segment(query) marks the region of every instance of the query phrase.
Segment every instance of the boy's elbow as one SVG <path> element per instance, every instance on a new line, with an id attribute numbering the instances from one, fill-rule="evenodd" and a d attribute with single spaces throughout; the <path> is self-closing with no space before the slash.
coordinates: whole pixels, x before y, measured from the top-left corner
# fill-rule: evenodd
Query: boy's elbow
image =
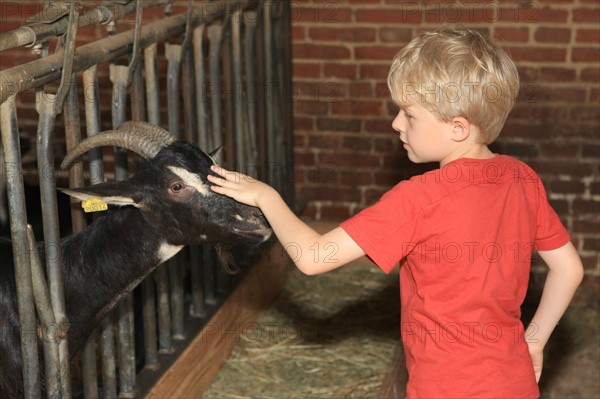
<path id="1" fill-rule="evenodd" d="M 575 269 L 574 276 L 574 278 L 578 286 L 580 285 L 583 280 L 583 279 L 585 275 L 585 271 L 582 262 L 580 261 Z"/>
<path id="2" fill-rule="evenodd" d="M 304 274 L 308 276 L 312 276 L 314 275 L 321 274 L 320 273 L 317 267 L 317 264 L 313 263 L 309 263 L 297 262 L 295 264 L 298 269 Z"/>

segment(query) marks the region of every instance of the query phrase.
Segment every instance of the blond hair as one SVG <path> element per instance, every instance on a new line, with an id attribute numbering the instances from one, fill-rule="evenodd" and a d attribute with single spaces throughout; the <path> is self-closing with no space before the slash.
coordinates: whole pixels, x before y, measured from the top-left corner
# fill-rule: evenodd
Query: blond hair
<path id="1" fill-rule="evenodd" d="M 393 99 L 399 106 L 404 107 L 418 102 L 444 122 L 448 122 L 455 117 L 463 117 L 479 128 L 481 134 L 480 141 L 486 144 L 493 142 L 499 134 L 508 114 L 515 103 L 519 88 L 519 81 L 517 69 L 510 56 L 497 45 L 475 31 L 466 29 L 445 29 L 437 31 L 423 33 L 417 36 L 395 56 L 388 77 L 388 85 Z"/>

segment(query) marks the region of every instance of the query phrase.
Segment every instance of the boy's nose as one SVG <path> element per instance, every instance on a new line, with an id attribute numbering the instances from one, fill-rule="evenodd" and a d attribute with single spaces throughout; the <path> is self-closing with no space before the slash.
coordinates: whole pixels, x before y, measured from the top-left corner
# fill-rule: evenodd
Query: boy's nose
<path id="1" fill-rule="evenodd" d="M 400 132 L 404 130 L 403 127 L 403 123 L 401 113 L 398 113 L 392 122 L 392 127 L 395 131 Z"/>

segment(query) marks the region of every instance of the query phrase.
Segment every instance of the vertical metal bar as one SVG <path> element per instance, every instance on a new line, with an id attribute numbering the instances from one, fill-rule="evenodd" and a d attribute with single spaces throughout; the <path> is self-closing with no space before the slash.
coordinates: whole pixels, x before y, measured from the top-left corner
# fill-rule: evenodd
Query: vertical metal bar
<path id="1" fill-rule="evenodd" d="M 194 65 L 195 69 L 196 99 L 196 112 L 198 120 L 197 127 L 197 135 L 194 142 L 205 151 L 211 151 L 215 148 L 208 148 L 212 143 L 209 142 L 209 119 L 207 105 L 207 87 L 205 67 L 204 45 L 204 39 L 205 25 L 203 24 L 193 30 Z"/>
<path id="2" fill-rule="evenodd" d="M 235 151 L 235 162 L 239 170 L 245 170 L 249 160 L 246 156 L 246 152 L 247 144 L 244 139 L 245 133 L 244 112 L 245 104 L 243 92 L 242 55 L 242 40 L 241 36 L 242 10 L 238 10 L 231 18 L 231 42 L 232 64 L 233 86 L 234 139 Z"/>
<path id="3" fill-rule="evenodd" d="M 255 59 L 258 60 L 254 76 L 255 77 L 257 94 L 254 103 L 254 107 L 256 111 L 256 136 L 258 164 L 259 164 L 258 177 L 270 183 L 269 174 L 269 169 L 267 151 L 266 118 L 267 120 L 266 109 L 267 83 L 265 61 L 264 37 L 265 33 L 264 14 L 264 2 L 260 0 L 257 7 L 257 21 L 255 45 Z"/>
<path id="4" fill-rule="evenodd" d="M 167 271 L 168 264 L 163 264 L 157 269 L 155 277 L 158 294 L 157 301 L 158 310 L 159 342 L 159 353 L 172 353 L 173 349 L 171 331 L 171 318 L 169 298 L 168 269 Z"/>
<path id="5" fill-rule="evenodd" d="M 245 63 L 246 73 L 246 101 L 244 101 L 246 116 L 247 120 L 244 140 L 246 151 L 245 157 L 250 163 L 245 173 L 258 178 L 258 155 L 256 129 L 256 112 L 257 92 L 256 88 L 257 82 L 255 68 L 255 44 L 257 20 L 259 13 L 255 11 L 247 11 L 243 19 L 245 23 L 246 45 Z"/>
<path id="6" fill-rule="evenodd" d="M 63 115 L 65 127 L 65 131 L 66 147 L 68 151 L 77 145 L 81 140 L 81 131 L 80 120 L 79 103 L 77 87 L 77 75 L 72 73 L 69 88 L 69 92 L 66 98 L 63 109 Z M 83 166 L 82 162 L 76 162 L 70 167 L 69 182 L 69 188 L 84 187 Z M 72 233 L 76 234 L 84 230 L 86 226 L 86 222 L 81 207 L 71 206 Z M 68 385 L 70 390 L 70 374 L 68 374 L 70 366 L 70 359 L 61 357 L 61 370 L 66 370 L 67 374 L 63 374 L 61 380 L 64 386 Z M 71 203 L 74 204 L 75 200 L 71 198 Z M 63 392 L 66 388 L 67 387 L 63 387 Z"/>
<path id="7" fill-rule="evenodd" d="M 84 99 L 85 105 L 86 129 L 88 138 L 100 132 L 99 106 L 99 88 L 97 76 L 97 67 L 94 66 L 83 72 Z M 87 340 L 82 353 L 84 397 L 87 399 L 95 399 L 99 397 L 98 386 L 96 351 L 96 338 L 94 333 Z M 99 147 L 88 151 L 90 179 L 91 184 L 98 184 L 104 182 L 104 173 L 102 157 L 102 151 Z"/>
<path id="8" fill-rule="evenodd" d="M 211 108 L 212 130 L 209 139 L 208 145 L 213 149 L 223 145 L 221 126 L 221 84 L 220 77 L 221 73 L 220 64 L 220 57 L 222 37 L 223 27 L 222 23 L 218 22 L 214 22 L 209 26 L 207 31 L 209 42 L 210 86 L 209 93 L 211 100 Z"/>
<path id="9" fill-rule="evenodd" d="M 208 148 L 208 139 L 209 121 L 207 107 L 205 61 L 203 46 L 204 24 L 193 30 L 192 34 L 195 88 L 196 134 L 192 135 L 192 141 L 206 152 L 212 150 Z M 190 269 L 191 291 L 192 302 L 190 312 L 193 316 L 201 317 L 205 315 L 206 311 L 206 307 L 204 301 L 203 278 L 202 247 L 198 245 L 194 245 L 190 247 Z"/>
<path id="10" fill-rule="evenodd" d="M 181 45 L 175 44 L 165 43 L 165 55 L 168 62 L 167 71 L 167 95 L 168 123 L 170 132 L 177 138 L 181 138 L 180 125 L 180 118 L 179 89 L 181 66 Z M 181 273 L 181 268 L 182 264 L 180 255 L 178 255 L 168 261 L 172 324 L 173 339 L 183 339 L 184 322 L 183 283 Z"/>
<path id="11" fill-rule="evenodd" d="M 110 72 L 110 79 L 113 84 L 112 113 L 112 125 L 113 129 L 118 128 L 126 119 L 126 99 L 128 79 L 128 67 L 126 66 L 114 64 L 110 64 L 109 68 Z M 126 180 L 128 176 L 127 171 L 127 151 L 121 148 L 116 147 L 114 154 L 115 179 L 121 181 Z"/>
<path id="12" fill-rule="evenodd" d="M 188 51 L 185 51 L 183 57 L 181 80 L 183 93 L 182 92 L 185 128 L 184 133 L 184 139 L 191 142 L 195 142 L 196 120 L 196 116 L 194 112 L 195 107 L 194 104 L 194 91 L 195 87 L 194 82 L 194 75 L 192 53 L 191 48 L 188 47 Z"/>
<path id="13" fill-rule="evenodd" d="M 97 74 L 97 67 L 94 66 L 83 72 L 83 83 L 85 91 L 84 99 L 85 103 L 86 130 L 88 138 L 100 132 L 99 101 L 99 88 Z M 88 151 L 90 179 L 91 184 L 98 184 L 104 182 L 104 172 L 102 156 L 102 151 L 99 147 Z"/>
<path id="14" fill-rule="evenodd" d="M 61 387 L 60 364 L 58 326 L 55 319 L 51 304 L 50 297 L 41 264 L 32 228 L 29 224 L 27 227 L 27 234 L 30 258 L 33 291 L 37 312 L 41 322 L 39 330 L 43 344 L 45 367 L 46 397 L 50 399 L 58 399 L 62 398 Z"/>
<path id="15" fill-rule="evenodd" d="M 179 89 L 178 89 L 181 66 L 181 45 L 177 44 L 165 43 L 165 56 L 168 62 L 167 73 L 167 97 L 168 119 L 168 124 L 170 132 L 177 138 L 180 138 L 179 113 L 180 106 L 179 101 Z"/>
<path id="16" fill-rule="evenodd" d="M 118 321 L 117 328 L 117 344 L 119 367 L 119 397 L 133 397 L 133 387 L 135 375 L 135 355 L 133 351 L 134 342 L 133 321 L 133 294 L 129 294 L 119 302 L 117 309 Z M 126 119 L 126 107 L 127 89 L 129 77 L 129 67 L 115 64 L 110 64 L 110 78 L 113 84 L 112 121 L 113 129 L 118 128 Z M 117 147 L 115 150 L 115 179 L 119 181 L 127 180 L 128 176 L 127 169 L 127 150 Z"/>
<path id="17" fill-rule="evenodd" d="M 36 329 L 36 325 L 29 254 L 27 244 L 25 197 L 23 185 L 23 180 L 16 113 L 15 96 L 11 96 L 4 102 L 0 104 L 0 124 L 6 171 L 11 234 L 13 245 L 13 251 L 16 285 L 18 294 L 17 299 L 20 327 L 21 354 L 23 361 L 24 398 L 38 398 L 41 394 L 39 375 L 39 364 Z"/>
<path id="18" fill-rule="evenodd" d="M 154 43 L 144 49 L 145 82 L 148 117 L 149 122 L 156 125 L 160 125 L 159 87 L 157 60 L 157 45 Z"/>
<path id="19" fill-rule="evenodd" d="M 203 278 L 204 287 L 205 299 L 208 304 L 216 304 L 216 293 L 215 266 L 216 268 L 215 261 L 216 259 L 213 247 L 208 245 L 202 245 L 203 252 L 203 272 L 204 280 Z"/>
<path id="20" fill-rule="evenodd" d="M 157 327 L 155 297 L 155 289 L 153 275 L 142 282 L 143 322 L 144 345 L 145 351 L 145 366 L 154 369 L 158 368 Z M 157 69 L 156 50 L 156 44 L 153 44 L 144 49 L 145 81 L 145 85 L 146 95 L 144 100 L 147 101 L 147 105 L 148 121 L 156 125 L 160 125 L 160 117 Z M 158 269 L 165 269 L 161 264 Z"/>
<path id="21" fill-rule="evenodd" d="M 44 238 L 44 244 L 46 256 L 46 268 L 51 299 L 55 317 L 57 321 L 61 322 L 66 319 L 64 292 L 62 257 L 60 241 L 57 200 L 54 169 L 53 140 L 53 134 L 57 108 L 55 103 L 58 99 L 55 95 L 39 90 L 37 98 L 37 107 L 39 115 L 39 120 L 37 134 L 37 156 Z M 62 386 L 63 390 L 62 395 L 70 398 L 70 382 L 68 378 L 69 359 L 67 341 L 63 340 L 60 345 L 61 365 L 61 374 L 67 379 Z M 70 76 L 66 78 L 70 80 Z"/>
<path id="22" fill-rule="evenodd" d="M 266 143 L 266 152 L 268 171 L 267 181 L 272 184 L 275 188 L 279 189 L 280 185 L 277 176 L 277 170 L 279 165 L 275 164 L 277 148 L 276 148 L 274 116 L 276 106 L 274 92 L 275 78 L 275 74 L 273 66 L 273 32 L 272 19 L 273 9 L 276 5 L 269 1 L 265 1 L 263 11 L 264 11 L 263 22 L 263 41 L 265 80 L 265 89 Z"/>
<path id="23" fill-rule="evenodd" d="M 102 398 L 112 399 L 117 397 L 117 387 L 115 353 L 114 342 L 113 323 L 112 316 L 113 312 L 102 321 L 101 328 L 101 346 L 102 368 Z"/>
<path id="24" fill-rule="evenodd" d="M 209 144 L 213 149 L 224 145 L 222 128 L 221 103 L 221 50 L 225 26 L 225 22 L 214 22 L 208 27 L 207 34 L 209 41 L 209 56 L 210 86 L 209 93 L 211 100 L 211 112 L 212 130 L 209 139 Z M 216 291 L 218 287 L 218 266 L 215 261 L 214 252 L 213 248 L 205 247 L 204 266 L 205 278 L 206 300 L 209 302 L 216 302 Z"/>
<path id="25" fill-rule="evenodd" d="M 67 151 L 71 149 L 81 141 L 81 129 L 79 115 L 79 106 L 77 90 L 77 75 L 73 74 L 71 78 L 71 82 L 68 95 L 64 104 L 63 113 L 65 128 L 65 135 Z M 69 182 L 70 188 L 84 187 L 83 170 L 83 165 L 80 161 L 75 163 L 70 167 Z M 84 230 L 86 226 L 84 215 L 80 207 L 75 207 L 71 206 L 71 213 L 73 233 L 78 233 Z M 77 203 L 73 199 L 71 203 Z"/>
<path id="26" fill-rule="evenodd" d="M 282 114 L 283 118 L 282 122 L 281 135 L 283 135 L 283 143 L 282 153 L 285 158 L 283 195 L 287 203 L 290 205 L 294 204 L 295 199 L 294 188 L 295 184 L 294 171 L 293 126 L 292 88 L 291 84 L 292 78 L 292 52 L 291 15 L 292 11 L 290 2 L 283 2 L 282 6 L 281 31 L 281 45 L 280 51 L 282 74 L 281 78 L 282 96 Z"/>
<path id="27" fill-rule="evenodd" d="M 158 323 L 158 351 L 161 353 L 171 353 L 173 349 L 171 338 L 171 318 L 168 294 L 168 279 L 166 265 L 162 264 L 156 269 L 155 276 L 157 301 Z M 160 125 L 159 86 L 157 67 L 157 45 L 153 44 L 144 49 L 146 84 L 146 95 L 148 114 L 148 121 L 156 125 Z M 156 333 L 149 320 L 148 328 L 145 327 L 145 341 L 152 345 L 157 339 L 152 335 Z M 146 352 L 151 351 L 153 357 L 158 357 L 155 353 L 155 347 L 149 349 L 147 345 Z M 153 287 L 148 287 L 144 288 L 147 293 L 151 291 Z M 145 298 L 145 303 L 151 299 Z M 147 284 L 152 284 L 150 279 Z"/>

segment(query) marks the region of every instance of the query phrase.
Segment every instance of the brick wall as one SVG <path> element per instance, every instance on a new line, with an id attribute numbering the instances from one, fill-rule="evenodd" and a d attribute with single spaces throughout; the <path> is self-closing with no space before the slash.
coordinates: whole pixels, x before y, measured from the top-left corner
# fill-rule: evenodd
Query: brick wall
<path id="1" fill-rule="evenodd" d="M 587 277 L 585 282 L 597 295 L 600 266 L 600 184 L 599 180 L 600 84 L 600 7 L 596 0 L 470 1 L 408 1 L 386 0 L 358 1 L 297 1 L 292 2 L 295 147 L 297 170 L 297 195 L 309 201 L 303 216 L 318 219 L 344 219 L 371 204 L 395 183 L 434 166 L 411 164 L 390 125 L 397 109 L 389 100 L 386 78 L 391 59 L 418 31 L 459 24 L 486 32 L 501 41 L 516 61 L 522 81 L 520 98 L 493 150 L 517 157 L 530 164 L 544 180 L 551 203 L 569 230 L 585 264 Z"/>

